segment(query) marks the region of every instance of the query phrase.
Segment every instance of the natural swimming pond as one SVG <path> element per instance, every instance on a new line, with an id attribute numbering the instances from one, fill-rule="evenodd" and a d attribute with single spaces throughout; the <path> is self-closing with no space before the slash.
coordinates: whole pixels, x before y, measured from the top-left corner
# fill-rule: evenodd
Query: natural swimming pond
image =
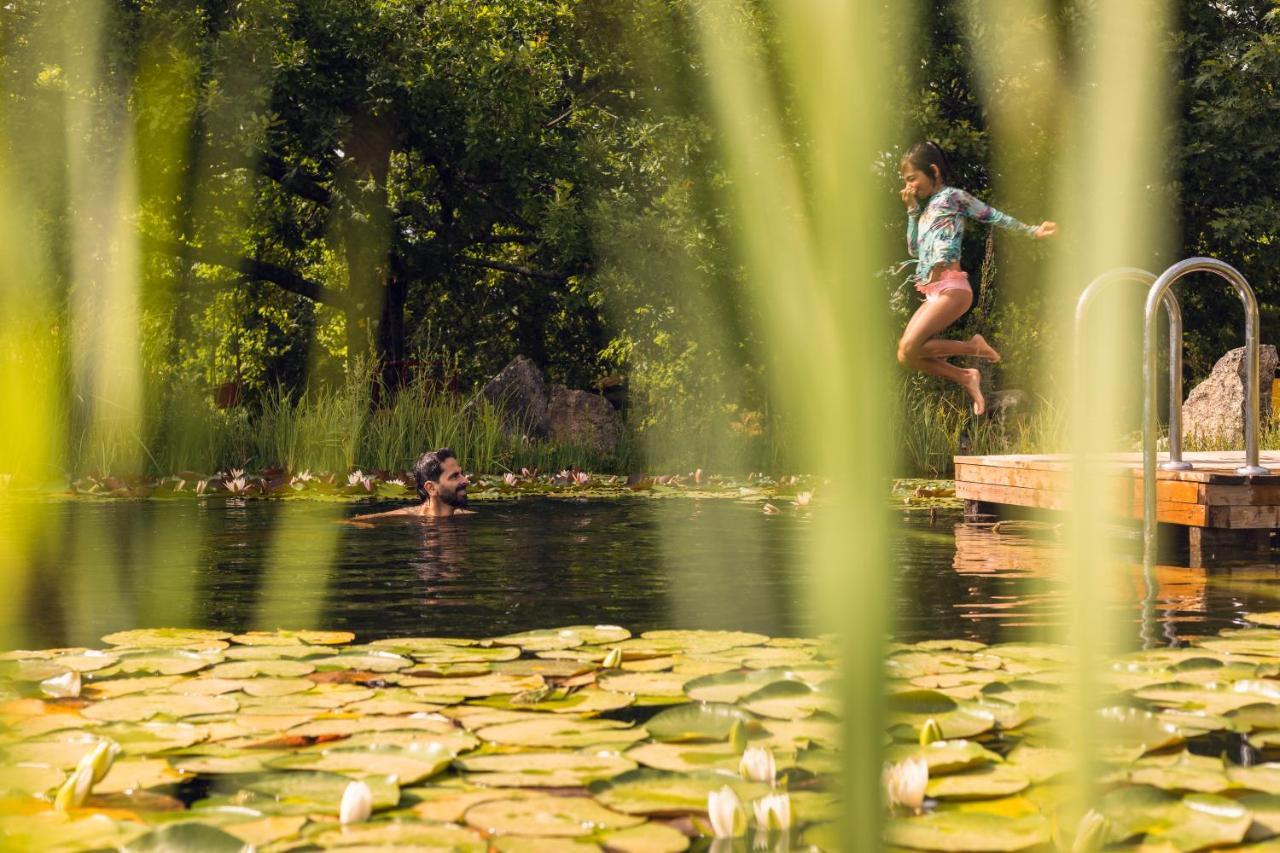
<path id="1" fill-rule="evenodd" d="M 626 625 L 636 631 L 671 628 L 746 630 L 775 636 L 810 635 L 820 630 L 805 613 L 801 556 L 812 518 L 810 511 L 764 515 L 756 502 L 633 498 L 598 500 L 535 498 L 476 502 L 477 514 L 443 523 L 403 521 L 362 528 L 340 523 L 353 515 L 394 505 L 220 499 L 205 501 L 79 501 L 30 506 L 0 505 L 0 537 L 12 537 L 19 521 L 37 530 L 30 548 L 32 571 L 22 597 L 27 618 L 9 627 L 9 645 L 36 648 L 95 644 L 104 633 L 130 628 L 179 624 L 240 632 L 252 628 L 316 626 L 351 631 L 368 640 L 409 635 L 484 636 L 586 621 Z M 1060 622 L 1064 588 L 1052 568 L 1059 546 L 1053 536 L 1008 534 L 962 524 L 955 513 L 931 518 L 919 512 L 898 515 L 894 548 L 896 637 L 904 641 L 957 638 L 987 642 L 1033 638 L 1037 630 Z M 1273 609 L 1272 595 L 1280 595 L 1280 571 L 1270 566 L 1237 565 L 1209 571 L 1160 567 L 1149 605 L 1161 643 L 1177 635 L 1210 633 L 1239 622 L 1243 612 Z M 1119 581 L 1130 603 L 1117 617 L 1138 625 L 1147 588 L 1137 572 Z"/>
<path id="2" fill-rule="evenodd" d="M 711 849 L 708 835 L 750 833 L 750 849 L 839 848 L 834 821 L 843 809 L 833 782 L 840 763 L 838 657 L 805 614 L 800 561 L 814 510 L 762 513 L 759 505 L 730 500 L 530 500 L 482 502 L 478 514 L 441 523 L 408 520 L 363 528 L 341 523 L 359 509 L 345 502 L 119 501 L 10 505 L 0 519 L 0 537 L 33 559 L 9 645 L 33 649 L 0 654 L 0 846 L 9 849 L 241 850 L 247 841 L 266 851 L 358 846 L 466 850 L 613 850 L 655 853 Z M 895 541 L 897 640 L 887 660 L 887 791 L 896 808 L 887 836 L 895 847 L 923 850 L 1046 850 L 1064 806 L 1062 778 L 1076 757 L 1052 729 L 1068 696 L 1070 649 L 1029 640 L 1064 616 L 1052 531 L 964 526 L 954 518 L 916 514 L 901 518 Z M 1149 581 L 1122 568 L 1115 581 L 1129 593 L 1116 614 L 1152 647 L 1113 660 L 1100 674 L 1109 692 L 1098 720 L 1108 787 L 1093 818 L 1064 832 L 1192 850 L 1273 838 L 1280 783 L 1280 637 L 1275 568 L 1241 566 L 1214 573 L 1163 568 Z"/>

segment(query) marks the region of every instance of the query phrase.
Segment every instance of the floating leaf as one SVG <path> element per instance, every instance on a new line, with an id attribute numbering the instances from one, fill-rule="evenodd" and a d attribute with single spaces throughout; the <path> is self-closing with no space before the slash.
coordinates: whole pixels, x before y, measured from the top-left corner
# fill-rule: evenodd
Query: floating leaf
<path id="1" fill-rule="evenodd" d="M 652 717 L 645 725 L 654 740 L 673 742 L 700 740 L 722 740 L 728 737 L 735 724 L 747 727 L 758 727 L 757 718 L 752 714 L 732 705 L 713 703 L 698 703 L 676 706 L 662 711 Z"/>
<path id="2" fill-rule="evenodd" d="M 244 791 L 253 796 L 243 798 L 246 804 L 257 808 L 260 803 L 273 802 L 287 812 L 306 814 L 315 811 L 336 815 L 344 792 L 352 780 L 346 775 L 315 771 L 291 770 L 265 774 L 245 785 Z M 370 775 L 362 778 L 372 792 L 374 810 L 390 808 L 398 804 L 400 797 L 399 787 L 394 778 Z"/>
<path id="3" fill-rule="evenodd" d="M 492 841 L 492 849 L 498 853 L 595 853 L 603 848 L 592 842 L 560 837 L 507 835 L 495 837 Z"/>
<path id="4" fill-rule="evenodd" d="M 426 820 L 446 822 L 460 822 L 468 809 L 478 803 L 499 799 L 513 799 L 523 797 L 544 796 L 542 791 L 523 791 L 506 788 L 448 788 L 437 786 L 428 788 L 416 788 L 410 789 L 404 792 L 418 800 L 412 807 L 413 813 Z"/>
<path id="5" fill-rule="evenodd" d="M 25 763 L 0 767 L 0 791 L 28 794 L 41 794 L 58 788 L 66 778 L 66 774 L 56 767 L 42 764 Z"/>
<path id="6" fill-rule="evenodd" d="M 421 748 L 390 748 L 371 750 L 337 748 L 318 753 L 302 753 L 274 759 L 268 763 L 270 767 L 284 769 L 300 769 L 341 773 L 362 778 L 370 774 L 396 777 L 401 784 L 410 785 L 431 777 L 449 765 L 453 758 L 453 752 L 438 744 L 431 744 Z"/>
<path id="7" fill-rule="evenodd" d="M 324 631 L 306 630 L 296 631 L 279 630 L 275 631 L 252 631 L 231 637 L 232 642 L 244 645 L 263 646 L 319 645 L 338 645 L 352 642 L 355 635 L 344 631 Z"/>
<path id="8" fill-rule="evenodd" d="M 571 837 L 582 836 L 599 829 L 618 829 L 643 823 L 643 818 L 609 809 L 592 799 L 584 797 L 537 797 L 511 800 L 494 800 L 477 804 L 468 809 L 464 819 L 467 824 L 489 834 L 516 834 L 528 836 L 550 836 Z"/>
<path id="9" fill-rule="evenodd" d="M 1052 833 L 1049 821 L 1040 815 L 1011 819 L 1006 817 L 980 813 L 944 811 L 903 819 L 893 820 L 887 825 L 886 838 L 891 844 L 915 849 L 937 851 L 1020 851 L 1049 842 Z"/>
<path id="10" fill-rule="evenodd" d="M 498 645 L 517 646 L 527 651 L 544 651 L 573 648 L 586 644 L 596 645 L 627 640 L 631 635 L 630 631 L 616 626 L 570 626 L 565 628 L 530 631 L 493 638 L 490 642 Z"/>
<path id="11" fill-rule="evenodd" d="M 1212 847 L 1240 843 L 1252 822 L 1252 817 L 1247 807 L 1233 800 L 1210 794 L 1192 794 L 1183 798 L 1181 803 L 1167 813 L 1171 825 L 1149 831 L 1148 840 L 1156 843 L 1165 842 L 1182 851 L 1192 851 Z"/>
<path id="12" fill-rule="evenodd" d="M 689 677 L 680 674 L 672 673 L 642 673 L 620 672 L 601 675 L 596 682 L 603 690 L 636 695 L 670 697 L 683 697 L 685 684 Z"/>
<path id="13" fill-rule="evenodd" d="M 1029 787 L 1030 781 L 1023 773 L 1011 766 L 1000 764 L 988 764 L 966 772 L 930 778 L 926 790 L 927 796 L 942 799 L 978 799 L 1002 797 L 1017 793 Z"/>
<path id="14" fill-rule="evenodd" d="M 406 657 L 386 651 L 371 650 L 365 653 L 346 653 L 328 657 L 309 659 L 308 663 L 313 664 L 317 670 L 336 669 L 356 670 L 380 673 L 396 672 L 413 665 L 413 661 Z"/>
<path id="15" fill-rule="evenodd" d="M 636 768 L 635 762 L 611 752 L 540 752 L 484 755 L 460 758 L 456 762 L 458 767 L 467 772 L 466 781 L 474 784 L 495 787 L 571 787 L 582 786 L 597 780 L 606 779 Z"/>
<path id="16" fill-rule="evenodd" d="M 1129 774 L 1129 780 L 1136 784 L 1147 785 L 1173 791 L 1187 791 L 1205 793 L 1217 793 L 1231 786 L 1221 758 L 1197 755 L 1185 752 L 1172 756 L 1154 756 L 1139 760 Z"/>
<path id="17" fill-rule="evenodd" d="M 401 678 L 401 684 L 411 689 L 413 695 L 423 698 L 443 696 L 480 698 L 492 696 L 496 694 L 516 694 L 536 690 L 546 683 L 540 675 L 508 675 L 500 673 L 492 673 L 487 675 L 469 678 L 420 678 L 405 674 Z"/>
<path id="18" fill-rule="evenodd" d="M 898 763 L 913 758 L 923 758 L 928 765 L 930 776 L 939 776 L 960 771 L 990 763 L 999 763 L 1004 759 L 977 743 L 966 740 L 938 740 L 925 745 L 897 745 L 889 747 L 885 754 L 885 762 Z"/>
<path id="19" fill-rule="evenodd" d="M 219 631 L 195 629 L 165 628 L 140 629 L 117 632 L 102 637 L 103 642 L 113 646 L 130 647 L 153 647 L 188 648 L 193 647 L 215 649 L 225 648 L 228 644 L 223 641 L 231 637 L 231 633 Z"/>
<path id="20" fill-rule="evenodd" d="M 676 772 L 684 772 L 702 770 L 722 770 L 736 773 L 743 754 L 729 742 L 708 742 L 704 743 L 647 743 L 628 750 L 627 757 L 651 768 Z"/>
<path id="21" fill-rule="evenodd" d="M 599 840 L 608 850 L 620 853 L 680 853 L 689 847 L 689 838 L 683 833 L 668 825 L 648 820 L 646 823 L 632 827 L 604 832 L 597 836 Z"/>
<path id="22" fill-rule="evenodd" d="M 683 686 L 683 691 L 691 698 L 698 701 L 732 703 L 775 681 L 788 680 L 800 680 L 791 670 L 781 669 L 764 669 L 762 670 L 741 671 L 737 670 L 704 676 L 688 681 Z"/>
<path id="23" fill-rule="evenodd" d="M 162 827 L 138 838 L 122 848 L 123 853 L 252 853 L 253 848 L 240 838 L 216 827 L 197 822 L 189 822 Z"/>
<path id="24" fill-rule="evenodd" d="M 630 814 L 658 815 L 705 814 L 708 794 L 727 785 L 734 789 L 740 800 L 747 801 L 769 793 L 769 785 L 744 781 L 737 774 L 712 771 L 677 773 L 647 769 L 639 769 L 625 773 L 606 781 L 594 783 L 589 787 L 596 799 L 610 808 Z"/>
<path id="25" fill-rule="evenodd" d="M 103 701 L 85 708 L 82 713 L 90 719 L 106 721 L 142 721 L 150 719 L 158 714 L 177 718 L 203 714 L 229 713 L 238 710 L 240 706 L 236 700 L 227 696 L 188 696 L 173 694 L 146 694 L 142 695 L 131 695 Z"/>
<path id="26" fill-rule="evenodd" d="M 384 847 L 395 850 L 412 851 L 424 850 L 453 851 L 457 853 L 485 853 L 488 846 L 475 830 L 452 824 L 396 820 L 338 827 L 310 836 L 307 840 L 326 849 L 332 848 L 368 851 Z"/>
<path id="27" fill-rule="evenodd" d="M 493 743 L 544 748 L 579 748 L 596 745 L 619 745 L 631 743 L 647 736 L 646 728 L 630 728 L 624 723 L 608 720 L 554 717 L 549 719 L 533 719 L 494 725 L 479 729 L 476 733 L 481 739 Z"/>
<path id="28" fill-rule="evenodd" d="M 307 675 L 315 671 L 321 658 L 306 662 L 291 660 L 246 660 L 223 663 L 211 668 L 207 677 L 230 679 L 249 679 L 261 677 L 282 678 L 295 678 Z"/>
<path id="29" fill-rule="evenodd" d="M 102 780 L 95 784 L 93 789 L 95 793 L 104 794 L 176 784 L 190 778 L 190 775 L 174 768 L 164 759 L 122 759 L 114 762 L 107 774 Z"/>

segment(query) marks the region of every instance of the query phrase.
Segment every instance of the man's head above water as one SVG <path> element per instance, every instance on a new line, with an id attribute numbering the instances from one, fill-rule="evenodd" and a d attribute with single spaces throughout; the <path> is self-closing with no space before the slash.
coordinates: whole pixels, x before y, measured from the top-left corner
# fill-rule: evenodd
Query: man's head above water
<path id="1" fill-rule="evenodd" d="M 425 452 L 416 462 L 413 469 L 419 496 L 423 502 L 429 502 L 440 508 L 460 509 L 467 507 L 467 498 L 466 489 L 469 481 L 463 473 L 454 452 L 449 447 Z"/>

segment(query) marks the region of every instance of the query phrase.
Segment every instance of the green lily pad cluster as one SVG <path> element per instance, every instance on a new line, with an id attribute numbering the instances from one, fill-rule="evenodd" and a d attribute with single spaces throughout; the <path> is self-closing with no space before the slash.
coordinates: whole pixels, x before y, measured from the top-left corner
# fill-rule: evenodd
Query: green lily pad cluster
<path id="1" fill-rule="evenodd" d="M 488 851 L 682 851 L 708 830 L 707 795 L 728 785 L 747 805 L 771 792 L 771 783 L 740 776 L 741 755 L 750 745 L 770 748 L 791 799 L 791 838 L 826 831 L 839 812 L 830 784 L 838 766 L 833 651 L 822 641 L 723 631 L 655 631 L 636 636 L 622 627 L 566 626 L 478 640 L 427 637 L 393 638 L 358 645 L 349 633 L 321 631 L 227 632 L 179 629 L 141 629 L 104 636 L 105 648 L 14 651 L 0 654 L 0 850 L 313 850 L 334 847 Z"/>
<path id="2" fill-rule="evenodd" d="M 1093 813 L 1067 816 L 1068 775 L 1078 768 L 1078 751 L 1063 748 L 1063 730 L 1056 725 L 1068 699 L 1067 648 L 1029 643 L 987 645 L 965 641 L 937 641 L 895 646 L 886 663 L 890 677 L 888 762 L 899 767 L 921 759 L 930 772 L 920 813 L 900 807 L 887 826 L 887 841 L 896 848 L 935 851 L 1008 851 L 1030 849 L 1132 849 L 1170 851 L 1280 849 L 1280 626 L 1280 612 L 1249 615 L 1255 626 L 1193 639 L 1187 647 L 1136 651 L 1112 661 L 1099 678 L 1105 705 L 1087 728 L 1103 760 L 1096 779 L 1102 793 Z"/>
<path id="3" fill-rule="evenodd" d="M 416 499 L 416 485 L 411 472 L 353 470 L 345 474 L 304 472 L 294 473 L 275 468 L 254 472 L 235 470 L 208 474 L 186 470 L 170 476 L 84 476 L 71 482 L 68 494 L 79 498 L 234 499 L 301 499 L 324 501 L 349 501 L 365 499 Z M 534 496 L 585 498 L 617 498 L 626 496 L 724 498 L 753 502 L 775 501 L 788 508 L 808 506 L 817 488 L 823 485 L 821 477 L 793 475 L 776 478 L 754 473 L 744 478 L 705 474 L 701 470 L 680 474 L 629 476 L 610 474 L 591 474 L 576 469 L 547 473 L 525 469 L 520 473 L 507 472 L 473 476 L 468 494 L 474 499 L 495 499 Z"/>

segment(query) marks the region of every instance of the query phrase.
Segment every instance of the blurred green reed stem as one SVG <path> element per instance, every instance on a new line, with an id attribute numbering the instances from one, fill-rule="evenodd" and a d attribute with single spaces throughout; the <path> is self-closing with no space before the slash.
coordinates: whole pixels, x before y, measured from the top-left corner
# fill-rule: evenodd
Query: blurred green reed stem
<path id="1" fill-rule="evenodd" d="M 1137 0 L 1126 3 L 1097 4 L 1084 21 L 1087 54 L 1077 82 L 1078 102 L 1068 124 L 1066 153 L 1059 165 L 1057 203 L 1072 236 L 1056 255 L 1054 286 L 1062 322 L 1070 322 L 1076 297 L 1094 275 L 1120 264 L 1159 268 L 1155 261 L 1169 225 L 1148 188 L 1168 179 L 1158 171 L 1164 159 L 1151 153 L 1164 150 L 1160 137 L 1165 121 L 1167 91 L 1162 50 L 1167 11 L 1163 0 Z M 1065 746 L 1080 758 L 1079 772 L 1073 779 L 1074 804 L 1080 814 L 1096 801 L 1099 754 L 1104 745 L 1096 717 L 1105 692 L 1100 680 L 1107 657 L 1134 645 L 1136 632 L 1113 617 L 1114 578 L 1125 569 L 1123 559 L 1096 534 L 1108 521 L 1110 480 L 1100 455 L 1114 450 L 1135 426 L 1118 422 L 1117 413 L 1136 411 L 1133 403 L 1140 391 L 1141 365 L 1134 362 L 1126 343 L 1141 335 L 1141 317 L 1135 312 L 1108 311 L 1097 317 L 1087 339 L 1087 367 L 1074 384 L 1071 406 L 1072 493 L 1065 560 L 1070 592 L 1070 617 L 1059 637 L 1074 650 L 1074 687 L 1060 733 Z"/>
<path id="2" fill-rule="evenodd" d="M 892 22 L 884 5 L 863 0 L 778 2 L 763 10 L 753 4 L 719 0 L 698 7 L 699 32 L 709 71 L 710 94 L 731 181 L 736 231 L 751 297 L 759 306 L 769 353 L 770 397 L 793 426 L 797 467 L 829 475 L 810 553 L 809 607 L 842 638 L 846 806 L 840 830 L 846 850 L 878 849 L 884 812 L 879 780 L 881 766 L 883 654 L 888 629 L 889 574 L 885 504 L 881 497 L 890 477 L 887 424 L 892 417 L 888 387 L 891 348 L 877 289 L 868 285 L 872 271 L 887 266 L 892 254 L 877 243 L 886 206 L 873 171 L 888 125 L 887 83 L 895 62 L 893 25 L 907 4 L 894 4 Z M 746 23 L 757 15 L 776 19 L 778 57 L 773 57 Z M 794 94 L 795 112 L 784 112 L 773 93 Z"/>
<path id="3" fill-rule="evenodd" d="M 323 628 L 323 609 L 328 595 L 335 554 L 344 531 L 352 529 L 339 523 L 345 514 L 343 506 L 286 502 L 275 519 L 266 564 L 267 569 L 252 622 L 254 628 L 260 630 Z"/>

